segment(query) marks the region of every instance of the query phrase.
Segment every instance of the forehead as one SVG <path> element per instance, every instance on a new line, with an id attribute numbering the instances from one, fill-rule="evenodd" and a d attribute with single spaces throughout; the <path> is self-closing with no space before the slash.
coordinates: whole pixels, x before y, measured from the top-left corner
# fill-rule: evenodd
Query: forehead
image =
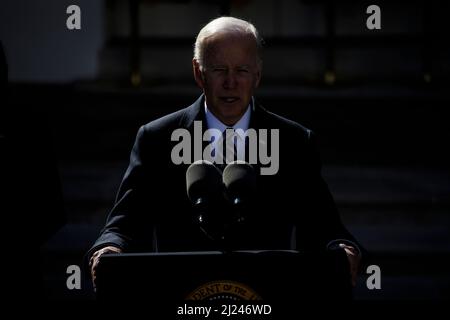
<path id="1" fill-rule="evenodd" d="M 205 41 L 204 60 L 211 62 L 209 63 L 220 62 L 249 63 L 255 61 L 257 56 L 257 45 L 255 39 L 252 35 L 242 34 L 221 33 L 208 37 Z"/>

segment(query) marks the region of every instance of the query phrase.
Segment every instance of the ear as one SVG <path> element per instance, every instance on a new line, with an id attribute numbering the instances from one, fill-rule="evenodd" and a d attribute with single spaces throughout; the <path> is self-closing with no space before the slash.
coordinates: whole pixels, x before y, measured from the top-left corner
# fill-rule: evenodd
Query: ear
<path id="1" fill-rule="evenodd" d="M 197 84 L 200 88 L 204 89 L 204 78 L 202 73 L 200 69 L 200 66 L 197 60 L 195 59 L 196 58 L 192 59 L 193 70 L 194 78 Z"/>

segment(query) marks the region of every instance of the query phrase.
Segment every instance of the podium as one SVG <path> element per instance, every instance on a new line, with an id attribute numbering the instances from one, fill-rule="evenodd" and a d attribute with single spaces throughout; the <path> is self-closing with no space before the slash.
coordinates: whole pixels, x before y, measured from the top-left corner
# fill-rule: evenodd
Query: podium
<path id="1" fill-rule="evenodd" d="M 304 254 L 297 251 L 239 251 L 223 253 L 218 251 L 204 252 L 138 253 L 108 254 L 101 256 L 97 271 L 97 286 L 96 293 L 98 301 L 124 301 L 129 300 L 142 301 L 157 306 L 164 304 L 181 305 L 185 303 L 209 303 L 213 302 L 228 303 L 242 303 L 297 304 L 308 300 L 323 301 L 350 300 L 352 295 L 349 267 L 345 252 L 341 249 L 315 254 Z"/>

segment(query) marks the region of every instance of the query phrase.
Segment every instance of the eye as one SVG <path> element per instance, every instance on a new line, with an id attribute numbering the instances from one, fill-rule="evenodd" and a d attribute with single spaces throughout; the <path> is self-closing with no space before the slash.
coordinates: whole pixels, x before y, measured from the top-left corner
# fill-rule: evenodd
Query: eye
<path id="1" fill-rule="evenodd" d="M 213 67 L 213 72 L 224 72 L 226 69 L 222 67 L 215 67 L 214 69 Z"/>
<path id="2" fill-rule="evenodd" d="M 244 68 L 239 68 L 238 71 L 240 73 L 247 73 L 250 71 L 248 69 Z"/>

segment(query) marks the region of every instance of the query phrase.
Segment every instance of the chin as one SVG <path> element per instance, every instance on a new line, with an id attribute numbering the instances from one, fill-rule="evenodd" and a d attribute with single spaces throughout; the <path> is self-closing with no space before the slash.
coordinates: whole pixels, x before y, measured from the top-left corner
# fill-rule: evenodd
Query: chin
<path id="1" fill-rule="evenodd" d="M 223 115 L 227 118 L 231 119 L 232 118 L 241 117 L 243 114 L 244 109 L 234 109 L 236 110 L 231 110 L 228 112 L 224 112 Z"/>

